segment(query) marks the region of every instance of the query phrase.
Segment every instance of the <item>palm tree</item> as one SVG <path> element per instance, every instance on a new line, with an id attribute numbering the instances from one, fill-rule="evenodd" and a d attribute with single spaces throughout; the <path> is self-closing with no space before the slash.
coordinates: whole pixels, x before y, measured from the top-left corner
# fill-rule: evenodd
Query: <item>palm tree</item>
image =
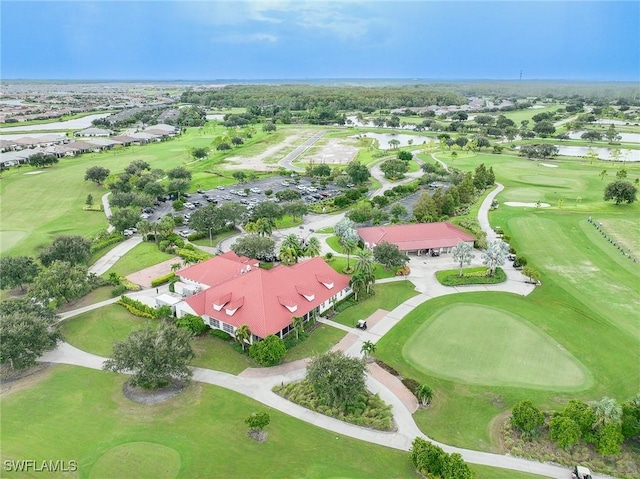
<path id="1" fill-rule="evenodd" d="M 362 343 L 361 352 L 363 354 L 365 359 L 369 358 L 370 356 L 376 352 L 376 346 L 372 341 L 368 340 Z"/>
<path id="2" fill-rule="evenodd" d="M 360 273 L 355 273 L 352 277 L 350 281 L 350 286 L 354 293 L 355 301 L 358 301 L 358 297 L 361 291 L 367 288 L 366 282 L 364 278 L 364 275 Z"/>
<path id="3" fill-rule="evenodd" d="M 283 264 L 288 265 L 292 265 L 296 263 L 298 258 L 296 250 L 294 248 L 282 246 L 280 250 L 280 255 L 279 253 L 280 260 Z"/>
<path id="4" fill-rule="evenodd" d="M 304 321 L 303 317 L 293 317 L 292 322 L 294 328 L 296 333 L 296 339 L 299 339 L 299 333 L 304 333 Z"/>
<path id="5" fill-rule="evenodd" d="M 302 255 L 301 247 L 299 238 L 293 233 L 286 236 L 283 241 L 281 245 L 280 255 L 282 256 L 284 251 L 287 258 L 293 261 L 288 264 L 293 264 L 297 262 L 298 258 Z"/>
<path id="6" fill-rule="evenodd" d="M 308 240 L 306 245 L 304 249 L 304 255 L 308 257 L 316 257 L 320 255 L 321 251 L 321 244 L 318 238 L 312 235 Z"/>
<path id="7" fill-rule="evenodd" d="M 622 409 L 616 400 L 605 396 L 595 405 L 594 410 L 596 418 L 594 424 L 594 428 L 597 429 L 610 423 L 619 424 L 622 422 Z"/>
<path id="8" fill-rule="evenodd" d="M 237 328 L 235 332 L 235 338 L 237 342 L 241 345 L 243 352 L 245 349 L 245 343 L 248 342 L 251 336 L 251 332 L 248 325 L 244 324 Z"/>
<path id="9" fill-rule="evenodd" d="M 175 273 L 177 271 L 181 268 L 181 267 L 180 263 L 175 263 L 171 264 L 171 271 Z"/>
<path id="10" fill-rule="evenodd" d="M 147 236 L 152 230 L 152 226 L 150 222 L 146 220 L 140 220 L 136 225 L 138 232 L 142 235 L 144 240 L 146 241 L 147 240 Z"/>
<path id="11" fill-rule="evenodd" d="M 246 233 L 253 234 L 258 233 L 258 225 L 256 221 L 247 221 L 243 226 L 243 228 Z"/>
<path id="12" fill-rule="evenodd" d="M 431 387 L 425 384 L 423 384 L 416 390 L 416 394 L 423 406 L 427 406 L 431 401 L 433 397 L 433 391 Z"/>
<path id="13" fill-rule="evenodd" d="M 259 218 L 256 222 L 256 230 L 259 235 L 264 236 L 271 236 L 272 233 L 275 226 L 275 220 L 272 218 Z"/>
<path id="14" fill-rule="evenodd" d="M 350 264 L 350 257 L 351 253 L 353 253 L 357 247 L 357 241 L 353 239 L 347 238 L 347 239 L 341 242 L 341 244 L 344 250 L 347 255 L 347 265 L 346 272 L 347 272 L 351 271 Z"/>
<path id="15" fill-rule="evenodd" d="M 375 266 L 373 254 L 369 249 L 363 249 L 357 253 L 357 259 L 354 268 L 355 273 L 361 275 L 365 285 L 367 294 L 371 293 L 371 285 L 375 283 Z"/>

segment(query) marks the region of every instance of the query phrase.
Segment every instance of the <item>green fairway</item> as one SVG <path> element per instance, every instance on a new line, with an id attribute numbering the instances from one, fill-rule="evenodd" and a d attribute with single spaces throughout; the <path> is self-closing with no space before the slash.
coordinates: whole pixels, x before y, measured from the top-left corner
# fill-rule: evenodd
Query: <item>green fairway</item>
<path id="1" fill-rule="evenodd" d="M 502 469 L 494 467 L 470 464 L 471 469 L 477 473 L 477 479 L 541 479 L 547 477 L 508 469 Z"/>
<path id="2" fill-rule="evenodd" d="M 102 356 L 110 356 L 112 352 L 113 342 L 125 340 L 134 329 L 143 327 L 148 324 L 155 325 L 158 321 L 133 316 L 122 306 L 114 304 L 89 311 L 62 322 L 62 332 L 66 341 L 70 344 L 85 351 Z"/>
<path id="3" fill-rule="evenodd" d="M 640 383 L 640 371 L 637 367 L 640 348 L 640 316 L 637 311 L 640 268 L 607 241 L 587 219 L 601 222 L 608 235 L 635 251 L 639 243 L 636 218 L 640 217 L 640 204 L 615 206 L 602 200 L 602 189 L 619 168 L 607 164 L 608 180 L 601 180 L 602 163 L 592 165 L 580 159 L 554 161 L 555 169 L 515 156 L 478 153 L 457 158 L 453 165 L 464 170 L 472 170 L 481 162 L 492 166 L 499 182 L 506 188 L 497 198 L 500 203 L 506 201 L 549 202 L 550 208 L 501 207 L 490 213 L 491 225 L 502 227 L 510 237 L 509 242 L 541 275 L 542 286 L 526 297 L 500 293 L 468 293 L 438 298 L 425 303 L 410 313 L 379 342 L 377 355 L 405 376 L 431 385 L 436 392 L 434 403 L 429 409 L 418 411 L 414 416 L 420 427 L 430 436 L 449 444 L 484 450 L 500 451 L 499 433 L 501 422 L 515 402 L 528 398 L 541 408 L 555 410 L 570 399 L 596 400 L 605 395 L 624 402 L 635 394 Z M 476 370 L 462 360 L 473 345 L 487 349 L 477 351 L 485 366 Z M 508 351 L 510 341 L 520 342 L 527 336 L 547 353 L 522 347 Z M 640 177 L 640 165 L 626 164 L 630 181 Z M 525 367 L 530 355 L 549 364 L 546 370 L 536 363 Z M 499 358 L 488 359 L 499 352 L 510 355 L 510 364 Z M 560 372 L 549 363 L 551 354 L 563 368 Z M 579 378 L 565 371 L 577 373 L 587 380 L 578 387 Z M 513 368 L 512 372 L 501 377 L 502 367 Z M 407 343 L 422 347 L 422 351 L 411 351 Z M 428 358 L 422 363 L 407 354 Z M 483 320 L 482 327 L 466 328 Z M 446 314 L 450 311 L 463 311 L 459 314 Z"/>
<path id="4" fill-rule="evenodd" d="M 2 460 L 21 459 L 48 460 L 52 458 L 78 461 L 77 477 L 90 479 L 131 477 L 150 478 L 179 477 L 240 478 L 415 478 L 416 474 L 408 458 L 407 453 L 362 442 L 312 426 L 223 388 L 196 383 L 174 398 L 156 406 L 145 406 L 131 402 L 122 395 L 124 376 L 72 366 L 58 365 L 51 368 L 37 384 L 2 396 Z M 246 416 L 257 411 L 268 411 L 272 422 L 265 428 L 269 439 L 259 443 L 247 437 Z M 41 477 L 42 473 L 22 474 L 5 473 L 6 477 Z"/>
<path id="5" fill-rule="evenodd" d="M 179 257 L 160 251 L 155 243 L 149 242 L 142 242 L 124 255 L 103 275 L 108 278 L 109 273 L 115 273 L 121 276 L 125 276 L 165 261 L 175 258 L 177 263 L 181 261 Z"/>
<path id="6" fill-rule="evenodd" d="M 428 374 L 474 384 L 495 385 L 563 390 L 582 389 L 589 386 L 590 381 L 583 367 L 558 344 L 542 332 L 527 325 L 526 321 L 500 309 L 481 306 L 457 304 L 441 309 L 422 324 L 403 346 L 402 354 L 409 363 Z"/>

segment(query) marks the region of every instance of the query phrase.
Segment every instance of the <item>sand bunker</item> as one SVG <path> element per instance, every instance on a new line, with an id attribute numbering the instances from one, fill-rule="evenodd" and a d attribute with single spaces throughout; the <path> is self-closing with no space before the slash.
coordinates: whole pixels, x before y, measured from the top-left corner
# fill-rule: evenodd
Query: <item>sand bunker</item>
<path id="1" fill-rule="evenodd" d="M 557 165 L 548 164 L 544 163 L 541 163 L 542 166 L 552 168 L 556 168 L 559 166 Z"/>
<path id="2" fill-rule="evenodd" d="M 515 202 L 505 202 L 504 204 L 508 206 L 521 207 L 550 207 L 550 204 L 546 203 L 535 203 Z"/>
<path id="3" fill-rule="evenodd" d="M 40 171 L 36 171 L 24 173 L 26 175 L 34 175 L 39 174 L 44 172 L 41 169 Z"/>

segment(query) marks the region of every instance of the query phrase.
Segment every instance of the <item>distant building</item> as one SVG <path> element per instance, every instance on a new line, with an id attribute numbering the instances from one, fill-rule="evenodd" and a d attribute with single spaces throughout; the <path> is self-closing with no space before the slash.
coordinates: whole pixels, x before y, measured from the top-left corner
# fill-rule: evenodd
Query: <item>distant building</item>
<path id="1" fill-rule="evenodd" d="M 381 243 L 386 242 L 397 245 L 400 250 L 407 253 L 426 254 L 433 252 L 442 253 L 447 253 L 461 241 L 473 243 L 475 238 L 459 228 L 448 222 L 440 222 L 436 223 L 422 223 L 398 225 L 378 226 L 358 228 L 357 232 L 366 246 L 372 248 Z"/>
<path id="2" fill-rule="evenodd" d="M 107 137 L 113 135 L 115 132 L 109 129 L 95 128 L 91 127 L 74 133 L 75 136 L 88 137 Z"/>

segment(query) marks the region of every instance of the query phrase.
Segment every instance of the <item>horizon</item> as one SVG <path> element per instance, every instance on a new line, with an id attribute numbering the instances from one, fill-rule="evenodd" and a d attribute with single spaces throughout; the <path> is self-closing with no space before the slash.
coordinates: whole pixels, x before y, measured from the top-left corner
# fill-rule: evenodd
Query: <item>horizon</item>
<path id="1" fill-rule="evenodd" d="M 240 81 L 384 80 L 463 81 L 518 81 L 522 71 L 523 81 L 640 81 L 640 54 L 640 2 L 595 0 L 527 1 L 356 1 L 249 0 L 225 1 L 27 1 L 3 0 L 0 35 L 1 75 L 12 79 L 133 81 L 137 80 L 206 82 L 221 79 Z"/>

